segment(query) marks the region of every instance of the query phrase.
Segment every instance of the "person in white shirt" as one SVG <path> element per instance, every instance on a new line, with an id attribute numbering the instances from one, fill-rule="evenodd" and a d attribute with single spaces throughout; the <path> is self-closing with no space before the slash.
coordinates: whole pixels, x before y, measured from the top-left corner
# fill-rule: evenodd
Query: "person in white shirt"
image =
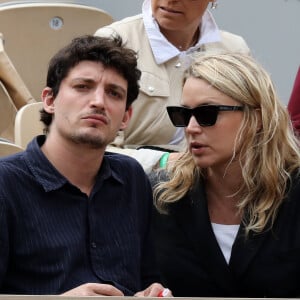
<path id="1" fill-rule="evenodd" d="M 174 128 L 167 115 L 165 106 L 179 104 L 181 97 L 183 72 L 190 63 L 192 57 L 195 52 L 223 50 L 238 52 L 249 53 L 250 51 L 246 43 L 242 37 L 219 30 L 208 8 L 210 3 L 216 8 L 216 1 L 202 0 L 145 0 L 142 7 L 142 14 L 126 18 L 96 30 L 95 36 L 120 35 L 127 46 L 138 52 L 138 66 L 142 73 L 139 96 L 133 105 L 132 117 L 129 125 L 124 131 L 120 131 L 110 150 L 125 153 L 134 157 L 142 164 L 147 173 L 157 164 L 163 167 L 169 156 L 169 152 L 183 150 L 184 140 L 183 130 Z"/>

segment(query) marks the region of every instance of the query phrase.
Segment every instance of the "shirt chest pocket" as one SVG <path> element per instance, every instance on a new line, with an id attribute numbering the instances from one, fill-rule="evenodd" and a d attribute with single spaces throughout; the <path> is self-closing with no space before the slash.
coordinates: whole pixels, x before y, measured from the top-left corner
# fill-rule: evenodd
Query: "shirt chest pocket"
<path id="1" fill-rule="evenodd" d="M 166 98 L 170 96 L 170 85 L 168 80 L 157 76 L 151 73 L 147 72 L 142 72 L 140 83 L 140 92 L 141 92 L 149 97 L 157 97 Z"/>

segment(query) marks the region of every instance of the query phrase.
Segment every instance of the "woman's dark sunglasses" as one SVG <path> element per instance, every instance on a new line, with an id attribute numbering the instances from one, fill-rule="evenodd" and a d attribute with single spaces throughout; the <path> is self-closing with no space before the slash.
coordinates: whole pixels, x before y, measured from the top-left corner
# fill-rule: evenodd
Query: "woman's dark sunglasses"
<path id="1" fill-rule="evenodd" d="M 194 116 L 200 126 L 211 126 L 215 125 L 218 115 L 219 111 L 242 111 L 244 106 L 239 106 L 217 105 L 203 105 L 198 107 L 192 108 L 183 107 L 179 106 L 168 106 L 167 109 L 168 114 L 174 126 L 179 127 L 187 127 L 189 123 L 191 117 Z"/>

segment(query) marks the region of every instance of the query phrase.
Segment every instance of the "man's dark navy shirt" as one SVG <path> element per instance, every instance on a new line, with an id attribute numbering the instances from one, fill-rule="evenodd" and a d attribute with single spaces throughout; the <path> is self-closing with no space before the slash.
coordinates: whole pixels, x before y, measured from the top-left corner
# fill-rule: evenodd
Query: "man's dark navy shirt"
<path id="1" fill-rule="evenodd" d="M 92 192 L 89 197 L 73 185 L 54 168 L 40 149 L 45 140 L 45 136 L 40 136 L 31 142 L 25 151 L 0 160 L 0 294 L 58 294 L 88 282 L 92 282 L 113 284 L 127 295 L 131 295 L 157 280 L 153 250 L 150 234 L 150 226 L 152 206 L 152 192 L 148 179 L 140 165 L 133 159 L 123 155 L 106 153 Z"/>

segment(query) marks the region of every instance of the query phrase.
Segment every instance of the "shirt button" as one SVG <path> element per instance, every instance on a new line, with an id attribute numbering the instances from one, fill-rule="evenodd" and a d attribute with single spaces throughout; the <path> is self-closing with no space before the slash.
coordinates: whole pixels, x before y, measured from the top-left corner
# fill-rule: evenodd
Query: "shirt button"
<path id="1" fill-rule="evenodd" d="M 154 92 L 154 87 L 150 86 L 148 88 L 149 93 L 150 92 Z"/>
<path id="2" fill-rule="evenodd" d="M 95 242 L 92 242 L 91 245 L 92 248 L 97 248 L 97 246 Z"/>
<path id="3" fill-rule="evenodd" d="M 175 66 L 176 68 L 180 68 L 181 67 L 181 63 L 179 61 Z"/>

